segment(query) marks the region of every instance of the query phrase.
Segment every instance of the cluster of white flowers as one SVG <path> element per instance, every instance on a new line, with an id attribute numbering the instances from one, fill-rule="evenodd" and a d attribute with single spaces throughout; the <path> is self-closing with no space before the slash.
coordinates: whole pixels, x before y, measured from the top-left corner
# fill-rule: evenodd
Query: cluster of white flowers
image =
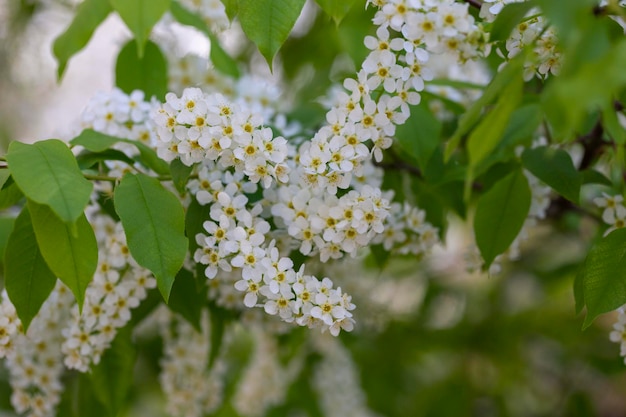
<path id="1" fill-rule="evenodd" d="M 593 200 L 598 207 L 603 208 L 602 219 L 606 224 L 610 226 L 606 231 L 604 235 L 605 236 L 615 230 L 626 226 L 626 208 L 623 203 L 624 199 L 622 195 L 610 195 L 606 193 L 602 193 L 602 197 L 598 197 Z"/>
<path id="2" fill-rule="evenodd" d="M 230 24 L 223 1 L 217 0 L 180 0 L 181 5 L 194 12 L 200 15 L 208 27 L 215 32 L 220 32 L 228 28 Z"/>
<path id="3" fill-rule="evenodd" d="M 538 13 L 538 9 L 534 9 L 529 12 L 527 17 L 515 27 L 506 42 L 506 58 L 511 59 L 517 55 L 529 45 L 533 45 L 533 55 L 525 62 L 524 79 L 528 81 L 535 76 L 545 79 L 549 74 L 558 75 L 562 64 L 562 55 L 559 48 L 557 34 L 554 28 L 548 25 L 546 19 Z M 506 4 L 521 2 L 525 0 L 485 0 L 481 8 L 480 16 L 487 22 L 493 21 Z"/>
<path id="4" fill-rule="evenodd" d="M 286 366 L 281 365 L 278 356 L 278 347 L 276 338 L 255 326 L 251 333 L 254 338 L 254 348 L 249 362 L 242 375 L 232 402 L 233 406 L 239 415 L 247 417 L 262 417 L 270 407 L 281 404 L 284 400 L 289 386 L 298 374 L 301 368 L 301 361 L 295 358 Z"/>
<path id="5" fill-rule="evenodd" d="M 624 358 L 624 362 L 626 365 L 626 306 L 622 306 L 616 310 L 617 314 L 617 322 L 613 324 L 613 329 L 610 334 L 609 337 L 611 341 L 616 343 L 620 343 L 620 355 Z"/>
<path id="6" fill-rule="evenodd" d="M 126 244 L 126 238 L 121 224 L 104 215 L 95 215 L 90 219 L 95 231 L 99 249 L 97 269 L 93 279 L 87 287 L 82 312 L 75 305 L 68 325 L 63 332 L 66 339 L 62 347 L 65 358 L 65 363 L 68 368 L 86 372 L 92 363 L 97 364 L 105 350 L 110 346 L 119 328 L 123 327 L 131 318 L 131 309 L 137 307 L 147 295 L 147 290 L 156 287 L 156 281 L 151 272 L 137 264 L 132 257 Z"/>
<path id="7" fill-rule="evenodd" d="M 25 335 L 22 331 L 21 323 L 15 315 L 15 310 L 5 292 L 2 293 L 2 304 L 0 304 L 0 342 L 3 349 L 0 349 L 0 358 L 5 357 L 10 376 L 10 383 L 13 390 L 10 401 L 16 412 L 31 417 L 51 417 L 56 415 L 55 408 L 60 400 L 62 389 L 61 377 L 64 369 L 62 360 L 61 343 L 63 339 L 61 328 L 67 319 L 74 299 L 69 289 L 58 281 L 56 286 L 31 323 Z M 1 337 L 4 329 L 8 337 Z"/>
<path id="8" fill-rule="evenodd" d="M 174 93 L 168 93 L 164 104 L 156 110 L 154 116 L 157 132 L 157 154 L 168 162 L 179 157 L 184 164 L 189 165 L 207 160 L 216 161 L 224 169 L 231 167 L 246 174 L 254 183 L 261 182 L 266 189 L 274 180 L 279 179 L 289 171 L 285 162 L 287 155 L 286 139 L 279 137 L 274 137 L 271 129 L 262 126 L 263 118 L 244 107 L 230 101 L 221 94 L 206 94 L 198 88 L 187 88 L 179 99 Z"/>
<path id="9" fill-rule="evenodd" d="M 149 116 L 154 105 L 147 101 L 143 91 L 135 90 L 129 96 L 116 87 L 110 92 L 98 92 L 87 104 L 81 115 L 80 124 L 83 129 L 89 128 L 108 135 L 135 140 L 150 146 L 154 139 L 153 123 Z M 137 155 L 138 151 L 132 145 L 124 144 L 116 144 L 117 149 L 124 151 L 129 156 Z"/>
<path id="10" fill-rule="evenodd" d="M 329 338 L 319 338 L 315 340 L 316 349 L 322 354 L 322 358 L 315 368 L 313 376 L 313 386 L 319 396 L 321 412 L 325 417 L 372 417 L 377 415 L 367 408 L 366 398 L 359 381 L 358 369 L 349 352 L 338 340 Z"/>
<path id="11" fill-rule="evenodd" d="M 163 339 L 163 347 L 164 355 L 160 362 L 162 370 L 158 377 L 166 399 L 166 412 L 173 417 L 200 417 L 211 413 L 219 407 L 223 400 L 223 377 L 224 365 L 219 355 L 211 369 L 208 369 L 209 354 L 211 349 L 210 340 L 210 331 L 208 311 L 204 309 L 201 319 L 201 325 L 202 333 L 197 331 L 185 320 L 171 312 L 167 307 L 163 306 L 152 314 L 159 326 L 160 333 Z"/>

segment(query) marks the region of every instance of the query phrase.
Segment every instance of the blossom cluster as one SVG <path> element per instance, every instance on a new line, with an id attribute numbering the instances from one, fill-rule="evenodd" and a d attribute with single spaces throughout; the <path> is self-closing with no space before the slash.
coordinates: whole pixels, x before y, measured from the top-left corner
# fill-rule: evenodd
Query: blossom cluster
<path id="1" fill-rule="evenodd" d="M 123 327 L 131 318 L 131 309 L 137 307 L 147 296 L 147 290 L 156 287 L 156 281 L 151 272 L 137 264 L 132 257 L 126 243 L 126 238 L 121 224 L 102 214 L 94 214 L 91 219 L 91 223 L 94 228 L 99 248 L 97 269 L 92 280 L 86 290 L 82 313 L 75 304 L 69 322 L 63 333 L 65 340 L 62 347 L 65 358 L 65 364 L 68 368 L 86 372 L 92 363 L 97 364 L 105 350 L 109 347 L 119 328 Z"/>
<path id="2" fill-rule="evenodd" d="M 30 324 L 27 332 L 23 333 L 22 324 L 15 314 L 15 310 L 5 291 L 2 292 L 2 301 L 0 308 L 0 358 L 4 357 L 10 376 L 10 382 L 12 389 L 11 402 L 16 412 L 31 417 L 51 417 L 55 415 L 55 407 L 59 403 L 63 387 L 61 380 L 64 369 L 62 360 L 61 343 L 63 339 L 62 328 L 67 319 L 74 300 L 70 290 L 58 281 L 52 292 Z"/>
<path id="3" fill-rule="evenodd" d="M 622 195 L 610 195 L 603 192 L 601 197 L 597 197 L 592 201 L 599 207 L 603 209 L 602 215 L 602 219 L 606 224 L 610 226 L 606 231 L 604 235 L 605 236 L 615 230 L 626 226 L 626 208 L 624 205 L 624 199 Z"/>

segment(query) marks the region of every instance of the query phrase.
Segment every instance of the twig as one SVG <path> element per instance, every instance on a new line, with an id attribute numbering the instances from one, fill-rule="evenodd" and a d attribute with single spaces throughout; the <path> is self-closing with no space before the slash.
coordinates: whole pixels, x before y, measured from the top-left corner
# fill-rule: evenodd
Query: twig
<path id="1" fill-rule="evenodd" d="M 473 7 L 478 8 L 476 9 L 481 9 L 482 5 L 482 2 L 478 0 L 464 0 Z"/>

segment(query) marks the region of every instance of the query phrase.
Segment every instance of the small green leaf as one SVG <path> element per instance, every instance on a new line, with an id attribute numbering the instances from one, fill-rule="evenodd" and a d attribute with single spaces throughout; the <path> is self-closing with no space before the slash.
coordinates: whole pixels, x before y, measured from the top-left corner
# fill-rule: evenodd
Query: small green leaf
<path id="1" fill-rule="evenodd" d="M 12 217 L 0 217 L 0 263 L 4 259 L 4 255 L 7 247 L 7 243 L 15 224 L 16 218 Z"/>
<path id="2" fill-rule="evenodd" d="M 5 266 L 4 273 L 5 286 L 8 296 L 15 307 L 18 315 L 24 327 L 25 332 L 28 328 L 30 323 L 55 286 L 57 279 L 44 260 L 37 243 L 35 234 L 28 209 L 25 207 L 17 218 L 12 232 L 9 237 L 6 252 L 3 257 Z"/>
<path id="3" fill-rule="evenodd" d="M 528 13 L 536 5 L 534 1 L 528 1 L 521 3 L 514 3 L 506 5 L 497 16 L 495 21 L 494 21 L 489 40 L 493 42 L 503 41 L 507 39 L 513 29 Z"/>
<path id="4" fill-rule="evenodd" d="M 117 416 L 120 409 L 128 395 L 133 382 L 134 366 L 137 354 L 136 348 L 132 341 L 132 326 L 126 326 L 119 330 L 110 348 L 106 350 L 99 363 L 92 368 L 91 377 L 94 394 L 99 401 L 104 404 L 110 416 Z"/>
<path id="5" fill-rule="evenodd" d="M 76 159 L 66 144 L 59 140 L 52 139 L 37 142 L 31 145 L 18 142 L 11 142 L 6 158 L 14 180 L 25 195 L 30 199 L 38 203 L 50 206 L 59 218 L 68 223 L 74 222 L 83 212 L 89 200 L 93 187 L 92 183 L 86 180 L 79 168 Z"/>
<path id="6" fill-rule="evenodd" d="M 613 107 L 612 101 L 609 105 L 607 105 L 602 113 L 602 124 L 605 129 L 610 136 L 618 145 L 622 145 L 626 144 L 626 130 L 619 121 L 617 115 L 617 111 Z"/>
<path id="7" fill-rule="evenodd" d="M 152 30 L 152 27 L 160 20 L 163 15 L 170 7 L 170 0 L 109 0 L 111 5 L 120 16 L 132 33 L 133 33 L 137 43 L 139 57 L 143 57 L 144 46 Z"/>
<path id="8" fill-rule="evenodd" d="M 98 26 L 102 23 L 112 10 L 111 6 L 108 0 L 85 0 L 79 5 L 75 16 L 69 27 L 59 36 L 55 40 L 53 44 L 53 52 L 58 62 L 58 78 L 61 78 L 71 57 L 86 46 Z"/>
<path id="9" fill-rule="evenodd" d="M 24 195 L 15 182 L 11 181 L 11 184 L 7 185 L 7 183 L 0 191 L 0 210 L 8 208 L 15 205 L 24 198 Z"/>
<path id="10" fill-rule="evenodd" d="M 332 17 L 337 25 L 340 23 L 343 18 L 347 15 L 355 1 L 356 0 L 345 0 L 341 1 L 333 0 L 316 0 L 317 3 L 325 13 Z"/>
<path id="11" fill-rule="evenodd" d="M 524 58 L 524 54 L 520 54 L 513 59 L 500 71 L 496 73 L 490 84 L 485 88 L 484 92 L 479 99 L 474 102 L 460 117 L 458 127 L 448 142 L 444 156 L 444 161 L 447 162 L 452 154 L 460 144 L 464 135 L 469 132 L 480 118 L 484 108 L 493 102 L 514 79 L 521 78 L 523 69 Z"/>
<path id="12" fill-rule="evenodd" d="M 186 194 L 186 185 L 190 175 L 193 170 L 193 166 L 188 166 L 182 163 L 181 159 L 174 159 L 170 164 L 170 170 L 172 177 L 173 182 L 177 190 L 182 194 Z"/>
<path id="13" fill-rule="evenodd" d="M 474 222 L 474 229 L 476 242 L 487 267 L 491 265 L 496 256 L 507 250 L 520 231 L 529 212 L 531 200 L 531 194 L 527 180 L 520 168 L 497 183 L 478 200 Z"/>
<path id="14" fill-rule="evenodd" d="M 116 188 L 114 194 L 114 204 L 125 231 L 129 248 L 135 260 L 141 265 L 152 271 L 157 279 L 158 287 L 165 300 L 168 300 L 175 276 L 182 266 L 188 247 L 188 243 L 184 233 L 185 223 L 184 210 L 179 200 L 170 192 L 163 187 L 158 180 L 142 174 L 126 174 Z"/>
<path id="15" fill-rule="evenodd" d="M 526 149 L 522 155 L 522 161 L 525 168 L 538 178 L 564 197 L 578 205 L 581 182 L 581 177 L 574 165 L 570 155 L 565 151 L 544 146 L 530 149 Z"/>
<path id="16" fill-rule="evenodd" d="M 532 139 L 532 138 L 541 122 L 543 115 L 542 110 L 540 105 L 536 103 L 532 103 L 521 106 L 512 113 L 508 124 L 503 134 L 502 140 L 501 142 L 502 146 L 514 146 L 524 141 Z"/>
<path id="17" fill-rule="evenodd" d="M 425 104 L 418 106 L 411 106 L 411 115 L 404 124 L 397 127 L 395 136 L 403 150 L 418 161 L 420 169 L 424 170 L 426 167 L 430 158 L 440 142 L 440 137 L 442 129 L 442 124 L 432 113 Z"/>
<path id="18" fill-rule="evenodd" d="M 603 174 L 598 171 L 592 169 L 588 169 L 581 172 L 580 171 L 581 185 L 590 184 L 599 184 L 608 186 L 612 186 L 612 181 Z"/>
<path id="19" fill-rule="evenodd" d="M 301 12 L 306 0 L 239 0 L 239 11 L 238 16 L 243 30 L 249 39 L 256 44 L 259 50 L 266 60 L 271 70 L 273 59 L 279 49 L 286 40 Z"/>
<path id="20" fill-rule="evenodd" d="M 209 211 L 208 206 L 203 206 L 194 199 L 191 202 L 188 206 L 185 216 L 185 227 L 186 233 L 189 243 L 189 249 L 191 254 L 193 254 L 199 246 L 196 241 L 196 235 L 200 233 L 206 233 L 203 227 L 203 223 L 209 218 Z"/>
<path id="21" fill-rule="evenodd" d="M 371 245 L 369 246 L 371 254 L 377 266 L 382 269 L 387 265 L 390 257 L 390 252 L 385 249 L 382 244 L 377 245 Z"/>
<path id="22" fill-rule="evenodd" d="M 170 174 L 169 165 L 157 155 L 155 151 L 149 147 L 138 141 L 134 140 L 120 138 L 108 135 L 89 129 L 84 129 L 81 134 L 70 141 L 73 146 L 79 145 L 92 152 L 102 152 L 110 148 L 118 142 L 122 142 L 130 144 L 134 146 L 139 150 L 140 156 L 140 162 L 145 166 L 153 170 L 160 175 L 166 175 Z"/>
<path id="23" fill-rule="evenodd" d="M 584 262 L 578 270 L 574 280 L 573 290 L 574 294 L 575 304 L 575 310 L 576 314 L 580 314 L 585 305 L 584 294 L 584 285 L 585 267 Z"/>
<path id="24" fill-rule="evenodd" d="M 131 40 L 120 51 L 117 58 L 115 70 L 115 83 L 120 89 L 129 94 L 136 90 L 142 90 L 148 98 L 155 96 L 158 100 L 163 101 L 168 89 L 167 63 L 165 58 L 159 47 L 153 41 L 147 41 L 143 57 L 139 57 L 136 43 Z"/>
<path id="25" fill-rule="evenodd" d="M 207 299 L 205 294 L 200 293 L 197 288 L 196 280 L 191 272 L 183 268 L 178 273 L 172 288 L 168 304 L 169 308 L 173 311 L 179 314 L 189 322 L 198 332 L 202 332 L 201 325 L 201 319 L 202 311 Z M 201 280 L 205 281 L 205 277 L 200 277 Z"/>
<path id="26" fill-rule="evenodd" d="M 583 329 L 588 327 L 593 321 L 599 315 L 616 309 L 626 303 L 626 229 L 618 229 L 609 234 L 592 247 L 586 259 L 582 273 L 584 301 L 587 307 L 587 314 L 583 325 Z"/>
<path id="27" fill-rule="evenodd" d="M 209 29 L 205 21 L 201 19 L 198 15 L 188 10 L 182 6 L 177 1 L 173 0 L 170 7 L 172 15 L 179 23 L 194 27 L 202 32 L 209 37 L 211 43 L 210 52 L 211 63 L 222 73 L 237 78 L 241 75 L 240 74 L 237 64 L 222 48 L 217 38 Z"/>
<path id="28" fill-rule="evenodd" d="M 92 279 L 97 267 L 98 257 L 98 249 L 96 239 L 92 228 L 83 213 L 76 222 L 71 224 L 63 222 L 52 212 L 48 206 L 39 204 L 29 200 L 28 205 L 37 241 L 43 257 L 54 274 L 71 289 L 81 309 L 86 289 Z"/>

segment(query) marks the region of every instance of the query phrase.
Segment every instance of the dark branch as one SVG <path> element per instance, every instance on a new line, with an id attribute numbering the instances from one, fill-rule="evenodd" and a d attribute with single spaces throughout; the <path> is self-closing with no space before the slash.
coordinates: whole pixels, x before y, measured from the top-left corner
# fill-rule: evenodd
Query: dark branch
<path id="1" fill-rule="evenodd" d="M 465 0 L 466 2 L 467 3 L 474 7 L 478 9 L 480 9 L 482 5 L 482 2 L 478 0 Z"/>

